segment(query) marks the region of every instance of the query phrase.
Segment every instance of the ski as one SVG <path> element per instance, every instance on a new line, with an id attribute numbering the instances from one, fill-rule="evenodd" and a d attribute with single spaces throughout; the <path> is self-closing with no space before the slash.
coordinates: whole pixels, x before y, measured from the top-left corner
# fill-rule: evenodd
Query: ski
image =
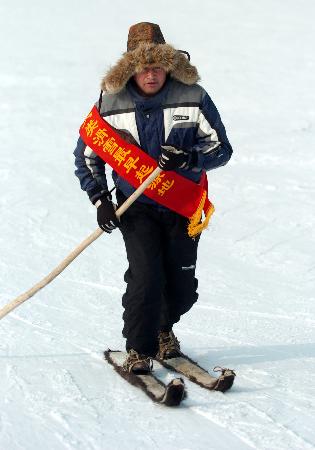
<path id="1" fill-rule="evenodd" d="M 222 372 L 218 377 L 213 376 L 207 371 L 201 367 L 194 361 L 190 359 L 187 355 L 181 353 L 181 356 L 162 360 L 157 358 L 158 362 L 168 369 L 183 375 L 191 381 L 206 389 L 224 392 L 231 388 L 233 384 L 236 375 L 234 371 L 226 368 L 216 367 L 212 370 L 215 372 Z"/>
<path id="2" fill-rule="evenodd" d="M 166 385 L 152 373 L 144 375 L 133 374 L 125 371 L 122 366 L 127 354 L 126 352 L 118 351 L 113 351 L 109 349 L 103 353 L 107 362 L 112 365 L 117 373 L 131 384 L 142 389 L 148 397 L 155 402 L 161 404 L 168 406 L 178 406 L 185 396 L 185 388 L 184 381 L 180 378 L 176 378 Z"/>

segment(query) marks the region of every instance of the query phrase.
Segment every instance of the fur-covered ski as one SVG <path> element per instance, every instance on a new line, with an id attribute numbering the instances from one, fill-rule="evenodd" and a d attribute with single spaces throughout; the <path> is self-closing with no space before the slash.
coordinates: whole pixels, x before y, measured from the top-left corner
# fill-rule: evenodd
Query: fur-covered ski
<path id="1" fill-rule="evenodd" d="M 116 351 L 108 350 L 104 352 L 105 359 L 113 366 L 116 371 L 120 375 L 131 384 L 141 388 L 146 394 L 149 397 L 155 402 L 169 406 L 178 406 L 185 395 L 185 388 L 184 381 L 180 378 L 175 378 L 166 386 L 162 381 L 155 377 L 153 373 L 142 375 L 138 375 L 131 373 L 125 371 L 122 366 L 127 354 L 121 351 Z"/>
<path id="2" fill-rule="evenodd" d="M 218 377 L 213 376 L 186 355 L 181 353 L 181 356 L 162 360 L 158 359 L 156 360 L 166 368 L 183 375 L 193 382 L 206 389 L 224 392 L 231 388 L 233 384 L 236 375 L 234 371 L 226 368 L 217 367 L 213 368 L 214 372 L 221 372 L 220 376 Z"/>

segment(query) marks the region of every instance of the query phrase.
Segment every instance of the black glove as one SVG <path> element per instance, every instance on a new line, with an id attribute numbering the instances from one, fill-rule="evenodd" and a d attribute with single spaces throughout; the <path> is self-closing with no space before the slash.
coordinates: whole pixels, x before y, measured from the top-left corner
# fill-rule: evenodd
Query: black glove
<path id="1" fill-rule="evenodd" d="M 115 228 L 119 226 L 119 222 L 115 214 L 115 208 L 111 200 L 109 192 L 98 199 L 95 204 L 97 208 L 97 221 L 100 228 L 107 233 L 111 233 Z"/>
<path id="2" fill-rule="evenodd" d="M 161 146 L 161 154 L 158 161 L 158 165 L 162 170 L 166 171 L 178 169 L 183 169 L 188 168 L 188 161 L 189 155 L 182 150 L 176 148 L 172 146 Z"/>

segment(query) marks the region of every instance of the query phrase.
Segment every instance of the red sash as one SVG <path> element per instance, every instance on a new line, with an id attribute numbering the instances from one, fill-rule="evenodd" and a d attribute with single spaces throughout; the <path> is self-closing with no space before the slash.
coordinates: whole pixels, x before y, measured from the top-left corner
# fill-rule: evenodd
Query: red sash
<path id="1" fill-rule="evenodd" d="M 157 166 L 157 162 L 140 148 L 125 141 L 100 115 L 95 105 L 80 128 L 80 135 L 86 145 L 90 147 L 99 157 L 107 163 L 123 178 L 135 188 L 138 188 L 142 183 L 153 171 Z M 188 231 L 189 235 L 195 235 L 200 233 L 206 224 L 200 224 L 202 209 L 206 217 L 205 222 L 208 223 L 210 216 L 215 209 L 207 197 L 207 178 L 204 171 L 200 183 L 196 183 L 180 175 L 173 171 L 168 171 L 160 173 L 144 192 L 145 195 L 160 204 L 190 219 L 190 225 L 192 229 Z M 195 233 L 196 226 L 202 229 Z"/>

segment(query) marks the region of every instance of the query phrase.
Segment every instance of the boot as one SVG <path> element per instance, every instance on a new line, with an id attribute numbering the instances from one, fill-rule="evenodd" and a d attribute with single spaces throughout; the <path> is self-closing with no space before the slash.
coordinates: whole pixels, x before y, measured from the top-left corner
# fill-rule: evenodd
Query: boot
<path id="1" fill-rule="evenodd" d="M 174 358 L 180 356 L 181 356 L 180 345 L 180 343 L 172 331 L 169 332 L 160 332 L 158 337 L 159 343 L 159 351 L 157 355 L 157 359 L 165 359 Z"/>
<path id="2" fill-rule="evenodd" d="M 151 358 L 145 355 L 140 355 L 139 353 L 132 349 L 131 348 L 128 352 L 128 356 L 123 364 L 123 368 L 125 371 L 139 375 L 143 375 L 147 374 L 151 372 L 153 367 L 153 363 Z"/>

